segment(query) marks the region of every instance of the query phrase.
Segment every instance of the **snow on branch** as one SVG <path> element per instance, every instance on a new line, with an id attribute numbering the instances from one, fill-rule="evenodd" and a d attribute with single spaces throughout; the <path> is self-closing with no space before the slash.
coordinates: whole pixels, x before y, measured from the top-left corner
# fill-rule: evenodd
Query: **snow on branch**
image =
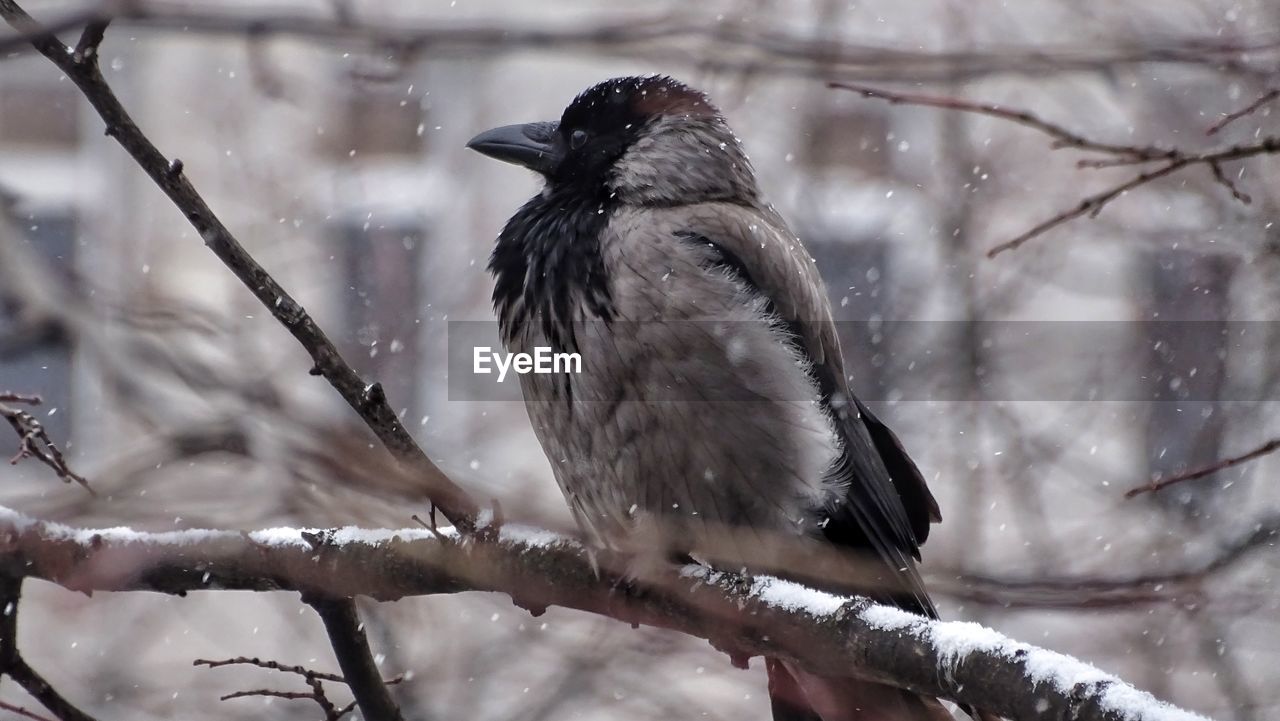
<path id="1" fill-rule="evenodd" d="M 177 594 L 220 589 L 301 591 L 305 597 L 343 598 L 364 595 L 380 600 L 465 591 L 500 592 L 536 614 L 553 605 L 679 631 L 705 640 L 733 655 L 777 655 L 823 675 L 849 675 L 885 682 L 981 707 L 1009 718 L 1069 718 L 1084 721 L 1200 721 L 1204 718 L 1165 703 L 1077 659 L 1016 641 L 974 623 L 933 621 L 859 598 L 836 596 L 768 576 L 746 577 L 693 565 L 637 584 L 625 584 L 606 559 L 595 567 L 584 548 L 571 539 L 536 529 L 506 525 L 498 533 L 462 536 L 450 529 L 365 530 L 351 527 L 333 530 L 277 528 L 251 532 L 200 530 L 148 533 L 125 528 L 90 530 L 35 520 L 0 506 L 0 570 L 16 577 L 37 577 L 77 591 L 155 591 Z"/>

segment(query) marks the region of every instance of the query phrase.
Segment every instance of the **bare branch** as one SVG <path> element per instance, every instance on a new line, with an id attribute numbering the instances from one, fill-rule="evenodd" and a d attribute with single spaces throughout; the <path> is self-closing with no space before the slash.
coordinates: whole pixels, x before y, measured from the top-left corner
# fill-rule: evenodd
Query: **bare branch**
<path id="1" fill-rule="evenodd" d="M 1237 200 L 1246 205 L 1251 204 L 1252 200 L 1251 196 L 1239 189 L 1235 182 L 1226 176 L 1220 163 L 1216 161 L 1210 161 L 1209 165 L 1215 181 L 1224 186 L 1232 195 Z"/>
<path id="2" fill-rule="evenodd" d="M 290 700 L 312 700 L 320 707 L 326 721 L 338 721 L 345 713 L 354 708 L 354 704 L 349 705 L 340 711 L 328 698 L 319 680 L 312 676 L 307 676 L 306 681 L 312 690 L 307 692 L 295 692 L 266 689 L 257 689 L 233 692 L 219 697 L 221 701 L 252 697 L 272 697 Z"/>
<path id="3" fill-rule="evenodd" d="M 663 570 L 642 586 L 627 584 L 624 568 L 595 564 L 584 548 L 567 538 L 507 523 L 494 540 L 424 529 L 311 531 L 280 529 L 249 534 L 215 531 L 190 531 L 150 534 L 121 529 L 90 531 L 29 519 L 10 511 L 0 512 L 0 568 L 49 580 L 74 590 L 145 590 L 180 593 L 205 589 L 298 590 L 308 599 L 362 594 L 384 601 L 415 595 L 477 591 L 500 591 L 524 608 L 560 606 L 612 617 L 630 623 L 668 628 L 711 641 L 718 648 L 741 655 L 765 655 L 787 659 L 815 672 L 861 677 L 982 707 L 1009 718 L 1069 717 L 1083 721 L 1191 720 L 1201 718 L 1167 705 L 1074 659 L 1016 642 L 973 624 L 932 621 L 858 598 L 834 596 L 768 577 L 747 578 L 691 565 L 678 572 Z M 339 606 L 338 630 L 349 629 L 355 618 Z M 962 651 L 948 639 L 964 639 Z M 305 539 L 317 536 L 325 541 L 314 545 Z"/>
<path id="4" fill-rule="evenodd" d="M 1016 249 L 1028 241 L 1061 224 L 1087 214 L 1095 218 L 1104 206 L 1129 191 L 1193 165 L 1207 165 L 1214 171 L 1216 180 L 1227 187 L 1236 199 L 1247 204 L 1252 200 L 1221 173 L 1221 163 L 1263 155 L 1280 154 L 1280 136 L 1269 136 L 1256 143 L 1233 146 L 1222 150 L 1197 154 L 1187 154 L 1182 151 L 1175 151 L 1179 157 L 1153 170 L 1144 172 L 1118 185 L 1084 199 L 1073 209 L 1060 213 L 1011 240 L 992 247 L 986 254 L 989 259 L 1005 251 Z M 1127 161 L 1119 164 L 1131 164 Z"/>
<path id="5" fill-rule="evenodd" d="M 1145 171 L 1125 182 L 1081 200 L 1077 206 L 1057 214 L 1010 240 L 999 244 L 988 250 L 987 257 L 992 258 L 1003 252 L 1016 249 L 1031 240 L 1058 226 L 1083 216 L 1095 218 L 1106 205 L 1131 190 L 1180 170 L 1189 163 L 1184 160 L 1178 160 L 1152 171 Z"/>
<path id="6" fill-rule="evenodd" d="M 109 20 L 93 19 L 87 23 L 74 50 L 74 55 L 78 62 L 82 62 L 97 55 L 98 48 L 104 39 Z"/>
<path id="7" fill-rule="evenodd" d="M 1231 123 L 1255 112 L 1280 97 L 1280 87 L 1265 92 L 1253 102 L 1241 109 L 1225 115 L 1222 119 L 1206 130 L 1206 135 L 1215 135 Z"/>
<path id="8" fill-rule="evenodd" d="M 318 700 L 314 692 L 293 692 L 265 689 L 256 689 L 228 693 L 218 698 L 223 701 L 249 697 L 258 697 L 262 696 L 280 698 L 290 700 Z M 320 704 L 323 709 L 328 703 L 327 699 Z M 333 718 L 326 711 L 326 719 Z"/>
<path id="9" fill-rule="evenodd" d="M 265 689 L 259 689 L 235 692 L 221 696 L 220 701 L 246 697 L 265 696 L 296 700 L 308 699 L 316 702 L 324 714 L 326 721 L 337 721 L 354 709 L 356 705 L 354 702 L 339 709 L 329 700 L 321 682 L 325 681 L 348 684 L 344 677 L 334 674 L 315 671 L 299 665 L 287 665 L 274 661 L 245 657 L 237 657 L 219 661 L 200 659 L 194 660 L 193 665 L 215 668 L 233 665 L 251 665 L 261 668 L 289 673 L 301 676 L 312 690 L 308 692 L 293 692 Z M 400 683 L 406 678 L 402 675 L 381 681 L 388 686 Z"/>
<path id="10" fill-rule="evenodd" d="M 1229 190 L 1235 199 L 1247 204 L 1252 199 L 1223 173 L 1222 164 L 1265 154 L 1280 154 L 1280 136 L 1268 136 L 1255 143 L 1233 146 L 1215 151 L 1194 153 L 1178 149 L 1153 146 L 1109 144 L 1093 140 L 1027 112 L 993 104 L 976 103 L 949 97 L 897 93 L 874 88 L 844 83 L 829 83 L 830 87 L 852 91 L 869 98 L 885 100 L 890 103 L 932 107 L 994 117 L 1035 129 L 1053 139 L 1053 148 L 1068 148 L 1103 154 L 1109 157 L 1084 159 L 1077 164 L 1082 168 L 1103 168 L 1161 163 L 1156 169 L 1144 171 L 1124 182 L 1085 198 L 1072 208 L 1062 211 L 1012 239 L 992 247 L 987 253 L 988 258 L 1016 248 L 1056 227 L 1083 216 L 1096 217 L 1105 206 L 1129 191 L 1194 165 L 1204 165 L 1210 169 L 1215 180 Z"/>
<path id="11" fill-rule="evenodd" d="M 827 84 L 832 88 L 852 91 L 867 98 L 885 100 L 893 105 L 904 104 L 960 111 L 988 116 L 1013 122 L 1037 130 L 1053 139 L 1053 148 L 1071 148 L 1115 155 L 1137 161 L 1177 159 L 1177 152 L 1155 146 L 1134 146 L 1103 143 L 1086 138 L 1063 127 L 1040 118 L 1031 112 L 1008 108 L 996 104 L 976 103 L 952 97 L 911 94 L 901 94 L 870 87 L 837 82 Z"/>
<path id="12" fill-rule="evenodd" d="M 352 598 L 307 597 L 304 593 L 304 599 L 317 613 L 324 624 L 345 680 L 365 718 L 369 721 L 404 721 L 398 706 L 392 698 L 372 656 L 363 625 L 360 621 Z"/>
<path id="13" fill-rule="evenodd" d="M 43 401 L 41 396 L 33 394 L 23 394 L 10 391 L 0 392 L 0 402 L 9 403 L 20 403 L 30 405 L 40 405 Z"/>
<path id="14" fill-rule="evenodd" d="M 10 464 L 16 464 L 26 458 L 34 458 L 50 468 L 66 483 L 76 482 L 91 494 L 96 495 L 85 478 L 72 471 L 61 451 L 52 441 L 42 423 L 28 412 L 0 402 L 0 416 L 7 420 L 19 438 L 18 452 L 9 459 Z M 39 396 L 5 393 L 0 395 L 0 400 L 25 403 L 34 405 L 40 402 Z"/>
<path id="15" fill-rule="evenodd" d="M 1225 458 L 1203 467 L 1194 470 L 1164 478 L 1154 478 L 1147 484 L 1130 489 L 1125 494 L 1125 498 L 1131 498 L 1145 493 L 1158 491 L 1171 485 L 1187 481 L 1196 480 L 1269 454 L 1280 448 L 1280 438 L 1270 440 L 1254 449 L 1237 456 Z"/>
<path id="16" fill-rule="evenodd" d="M 424 494 L 455 525 L 465 530 L 473 527 L 479 508 L 463 489 L 452 482 L 422 451 L 397 417 L 378 383 L 368 383 L 342 358 L 334 344 L 299 303 L 253 258 L 223 224 L 184 175 L 178 160 L 169 161 L 140 130 L 100 73 L 96 52 L 79 56 L 41 28 L 15 1 L 0 0 L 0 15 L 15 29 L 29 34 L 32 44 L 71 79 L 106 123 L 106 133 L 116 140 L 174 203 L 217 256 L 309 353 L 315 365 L 311 373 L 325 377 L 366 423 L 386 448 L 420 478 Z M 103 27 L 86 30 L 85 48 L 96 47 Z"/>
<path id="17" fill-rule="evenodd" d="M 291 700 L 312 700 L 319 705 L 326 721 L 338 721 L 345 715 L 355 708 L 354 702 L 340 709 L 334 706 L 328 699 L 317 681 L 311 692 L 294 692 L 266 689 L 257 689 L 233 692 L 220 697 L 221 701 L 253 697 L 270 697 Z"/>
<path id="18" fill-rule="evenodd" d="M 0 701 L 0 709 L 6 710 L 16 714 L 24 718 L 32 719 L 35 721 L 51 721 L 48 718 L 30 711 L 23 707 Z"/>
<path id="19" fill-rule="evenodd" d="M 29 694 L 38 701 L 60 721 L 96 721 L 93 717 L 80 710 L 66 699 L 26 662 L 21 655 L 18 644 L 18 613 L 23 577 L 0 573 L 0 675 L 8 675 Z"/>
<path id="20" fill-rule="evenodd" d="M 1252 524 L 1250 530 L 1224 543 L 1209 557 L 1179 569 L 1112 578 L 1079 576 L 1028 578 L 1006 578 L 940 570 L 930 576 L 930 587 L 940 593 L 973 602 L 998 605 L 1003 608 L 1019 608 L 1073 610 L 1148 606 L 1152 604 L 1173 604 L 1188 608 L 1201 605 L 1205 598 L 1200 586 L 1217 574 L 1232 568 L 1259 550 L 1271 547 L 1280 533 L 1280 516 L 1271 516 Z"/>
<path id="21" fill-rule="evenodd" d="M 98 9 L 78 9 L 46 22 L 38 24 L 28 18 L 28 22 L 17 24 L 10 23 L 17 33 L 0 38 L 0 54 L 8 54 L 28 45 L 38 46 L 40 42 L 51 40 L 57 43 L 57 34 L 78 28 L 85 28 L 89 24 L 105 20 Z M 6 1 L 0 4 L 7 12 L 10 3 Z"/>
<path id="22" fill-rule="evenodd" d="M 346 683 L 345 679 L 340 675 L 315 671 L 299 665 L 288 665 L 269 660 L 264 660 L 254 657 L 236 657 L 230 659 L 220 660 L 196 659 L 192 664 L 196 666 L 206 666 L 212 669 L 232 665 L 250 665 L 266 669 L 273 670 L 340 683 Z"/>

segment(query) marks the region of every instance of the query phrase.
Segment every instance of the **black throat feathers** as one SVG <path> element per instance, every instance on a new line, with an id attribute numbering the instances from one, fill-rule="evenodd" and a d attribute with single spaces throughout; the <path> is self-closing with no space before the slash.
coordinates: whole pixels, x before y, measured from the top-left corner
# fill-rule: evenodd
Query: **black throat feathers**
<path id="1" fill-rule="evenodd" d="M 609 322 L 613 319 L 612 297 L 602 258 L 601 237 L 617 204 L 603 192 L 589 193 L 579 187 L 551 186 L 527 202 L 504 226 L 487 267 L 496 280 L 492 298 L 504 341 L 509 343 L 531 322 L 540 322 L 542 331 L 555 352 L 576 352 L 573 322 L 598 320 Z"/>

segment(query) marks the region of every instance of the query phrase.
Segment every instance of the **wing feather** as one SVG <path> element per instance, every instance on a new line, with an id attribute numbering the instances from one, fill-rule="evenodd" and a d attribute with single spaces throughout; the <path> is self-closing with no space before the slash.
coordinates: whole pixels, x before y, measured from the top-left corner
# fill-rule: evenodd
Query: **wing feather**
<path id="1" fill-rule="evenodd" d="M 835 420 L 844 451 L 830 473 L 845 493 L 830 502 L 824 534 L 833 544 L 870 549 L 885 563 L 901 591 L 885 599 L 927 615 L 937 615 L 915 568 L 920 544 L 927 538 L 929 523 L 939 521 L 938 507 L 920 473 L 895 434 L 849 391 L 839 341 L 826 290 L 813 261 L 798 239 L 772 210 L 725 204 L 712 204 L 693 209 L 677 235 L 687 241 L 710 244 L 724 266 L 768 301 L 774 313 L 786 324 L 799 350 L 809 359 L 822 401 Z"/>

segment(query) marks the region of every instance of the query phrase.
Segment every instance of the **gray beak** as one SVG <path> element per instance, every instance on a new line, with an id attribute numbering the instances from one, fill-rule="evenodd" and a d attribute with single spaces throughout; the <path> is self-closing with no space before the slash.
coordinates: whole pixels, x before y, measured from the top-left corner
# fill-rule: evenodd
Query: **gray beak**
<path id="1" fill-rule="evenodd" d="M 483 132 L 473 138 L 467 143 L 467 147 L 492 158 L 525 167 L 549 176 L 563 159 L 558 145 L 557 122 L 537 122 L 504 126 Z"/>

